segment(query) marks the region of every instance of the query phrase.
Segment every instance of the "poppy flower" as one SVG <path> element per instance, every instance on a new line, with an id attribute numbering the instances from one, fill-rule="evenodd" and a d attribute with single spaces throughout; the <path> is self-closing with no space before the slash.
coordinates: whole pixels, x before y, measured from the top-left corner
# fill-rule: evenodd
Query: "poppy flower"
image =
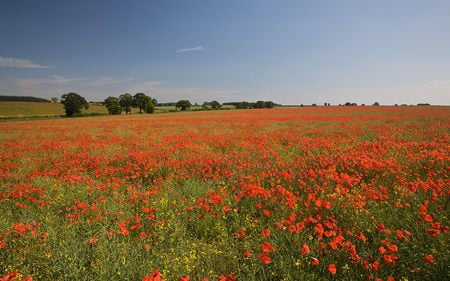
<path id="1" fill-rule="evenodd" d="M 308 245 L 306 244 L 304 244 L 301 248 L 301 249 L 300 251 L 302 255 L 306 255 L 310 253 L 310 249 Z"/>
<path id="2" fill-rule="evenodd" d="M 431 264 L 435 263 L 435 260 L 433 255 L 431 254 L 429 254 L 422 258 L 423 261 L 429 264 Z"/>
<path id="3" fill-rule="evenodd" d="M 266 253 L 269 253 L 274 251 L 275 249 L 273 245 L 269 242 L 265 241 L 267 242 L 264 242 L 261 246 L 261 250 Z"/>
<path id="4" fill-rule="evenodd" d="M 270 264 L 271 262 L 271 258 L 265 253 L 261 253 L 263 254 L 259 254 L 258 257 L 264 264 Z"/>
<path id="5" fill-rule="evenodd" d="M 327 268 L 329 272 L 333 275 L 335 275 L 337 270 L 336 271 L 336 266 L 333 264 L 329 264 Z"/>

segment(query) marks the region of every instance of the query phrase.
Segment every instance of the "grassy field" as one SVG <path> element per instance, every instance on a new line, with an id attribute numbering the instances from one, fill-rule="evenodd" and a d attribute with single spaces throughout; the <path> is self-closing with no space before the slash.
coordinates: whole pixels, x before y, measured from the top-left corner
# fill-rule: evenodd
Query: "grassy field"
<path id="1" fill-rule="evenodd" d="M 10 102 L 0 101 L 0 117 L 19 117 L 42 116 L 59 116 L 65 114 L 64 109 L 62 104 L 58 103 L 51 103 L 29 102 Z M 84 111 L 87 113 L 95 113 L 106 114 L 108 113 L 105 107 L 97 105 L 91 104 L 88 110 Z"/>
<path id="2" fill-rule="evenodd" d="M 449 280 L 450 238 L 449 224 L 450 107 L 309 107 L 196 112 L 177 114 L 130 115 L 12 122 L 0 123 L 0 280 L 31 278 L 37 280 L 345 280 Z"/>

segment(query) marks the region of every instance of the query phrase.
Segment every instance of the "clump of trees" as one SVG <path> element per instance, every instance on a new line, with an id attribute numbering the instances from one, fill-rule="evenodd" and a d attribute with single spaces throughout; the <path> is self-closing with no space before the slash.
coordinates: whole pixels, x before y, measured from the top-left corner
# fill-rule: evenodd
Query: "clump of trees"
<path id="1" fill-rule="evenodd" d="M 214 100 L 210 102 L 204 102 L 202 106 L 202 108 L 207 109 L 211 108 L 212 109 L 220 109 L 222 106 L 218 101 Z"/>
<path id="2" fill-rule="evenodd" d="M 89 105 L 85 98 L 75 93 L 72 92 L 67 94 L 62 95 L 61 99 L 61 103 L 64 105 L 64 109 L 66 113 L 66 116 L 72 117 L 75 114 L 79 114 L 84 109 L 88 109 Z"/>
<path id="3" fill-rule="evenodd" d="M 110 96 L 104 100 L 104 104 L 106 107 L 109 113 L 113 115 L 118 115 L 122 113 L 122 109 L 119 102 L 119 98 Z"/>
<path id="4" fill-rule="evenodd" d="M 274 106 L 278 106 L 278 104 L 277 104 L 272 101 L 260 101 L 262 100 L 255 102 L 249 102 L 245 101 L 239 102 L 231 102 L 223 103 L 223 105 L 231 105 L 238 109 L 242 109 L 261 108 L 273 108 Z"/>
<path id="5" fill-rule="evenodd" d="M 178 108 L 182 111 L 185 111 L 189 109 L 192 105 L 190 102 L 191 101 L 185 100 L 180 100 L 176 103 L 175 108 L 175 109 L 179 109 Z"/>
<path id="6" fill-rule="evenodd" d="M 134 104 L 133 97 L 131 94 L 127 93 L 126 93 L 119 96 L 119 104 L 123 111 L 125 111 L 126 114 L 130 113 L 132 108 Z"/>
<path id="7" fill-rule="evenodd" d="M 157 104 L 157 100 L 152 98 L 148 96 L 143 93 L 136 93 L 134 96 L 128 93 L 126 93 L 119 96 L 119 98 L 109 97 L 105 99 L 104 104 L 107 108 L 110 114 L 121 114 L 122 110 L 127 114 L 131 113 L 132 108 L 139 108 L 139 113 L 154 113 Z M 120 112 L 118 111 L 120 107 Z"/>

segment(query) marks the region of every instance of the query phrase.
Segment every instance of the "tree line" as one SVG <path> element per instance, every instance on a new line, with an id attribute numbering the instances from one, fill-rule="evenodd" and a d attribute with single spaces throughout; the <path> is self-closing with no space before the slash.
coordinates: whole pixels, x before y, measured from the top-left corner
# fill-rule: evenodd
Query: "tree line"
<path id="1" fill-rule="evenodd" d="M 155 99 L 143 93 L 137 93 L 133 95 L 126 93 L 117 97 L 109 96 L 103 101 L 103 105 L 107 108 L 108 112 L 113 115 L 118 115 L 123 113 L 129 114 L 133 108 L 138 108 L 140 113 L 154 113 L 156 106 L 175 106 L 175 110 L 185 111 L 191 108 L 192 104 L 189 100 L 180 100 L 175 103 L 160 103 Z M 80 114 L 83 109 L 89 109 L 89 104 L 85 98 L 76 93 L 71 92 L 67 94 L 62 95 L 60 101 L 63 105 L 65 110 L 66 116 L 72 116 Z M 210 102 L 204 102 L 202 106 L 203 109 L 218 109 L 222 108 L 222 105 L 234 105 L 237 109 L 256 108 L 272 108 L 277 105 L 279 105 L 271 101 L 258 101 L 254 103 L 246 102 L 230 102 L 222 104 L 215 100 Z"/>
<path id="2" fill-rule="evenodd" d="M 47 99 L 30 96 L 10 96 L 0 95 L 0 101 L 10 101 L 29 102 L 37 102 L 50 103 L 50 100 Z"/>

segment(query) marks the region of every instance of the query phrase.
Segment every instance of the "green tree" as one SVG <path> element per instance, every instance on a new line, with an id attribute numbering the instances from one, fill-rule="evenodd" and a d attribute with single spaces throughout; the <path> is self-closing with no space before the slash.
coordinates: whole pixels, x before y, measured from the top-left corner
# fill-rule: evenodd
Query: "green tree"
<path id="1" fill-rule="evenodd" d="M 132 95 L 128 93 L 126 93 L 124 94 L 119 96 L 119 102 L 120 106 L 126 113 L 127 114 L 131 112 L 131 108 L 132 108 L 134 104 Z"/>
<path id="2" fill-rule="evenodd" d="M 63 94 L 61 98 L 61 102 L 64 106 L 65 112 L 66 112 L 66 116 L 72 116 L 75 114 L 80 113 L 82 109 L 88 109 L 89 105 L 85 99 L 85 98 L 75 93 L 72 92 L 67 94 Z"/>
<path id="3" fill-rule="evenodd" d="M 210 105 L 212 109 L 218 109 L 222 106 L 218 101 L 214 100 L 214 101 L 209 102 L 209 107 Z"/>
<path id="4" fill-rule="evenodd" d="M 187 110 L 191 107 L 191 103 L 187 100 L 179 100 L 176 104 L 175 108 L 178 109 L 179 107 L 181 111 L 185 111 Z"/>
<path id="5" fill-rule="evenodd" d="M 52 97 L 54 98 L 51 98 L 52 103 L 57 103 L 58 102 L 58 98 L 56 97 Z"/>
<path id="6" fill-rule="evenodd" d="M 143 108 L 145 111 L 148 101 L 147 96 L 143 93 L 136 93 L 133 97 L 133 99 L 134 107 L 138 107 L 139 109 L 139 113 L 142 113 Z"/>
<path id="7" fill-rule="evenodd" d="M 265 106 L 265 102 L 263 101 L 257 101 L 254 106 L 254 108 L 264 108 Z"/>
<path id="8" fill-rule="evenodd" d="M 143 104 L 144 107 L 142 108 L 144 109 L 146 113 L 154 113 L 156 106 L 156 104 L 152 98 L 148 96 L 145 96 Z"/>
<path id="9" fill-rule="evenodd" d="M 110 96 L 104 100 L 104 104 L 110 114 L 117 115 L 121 114 L 122 110 L 121 105 L 120 107 L 119 99 L 116 97 L 112 97 Z"/>
<path id="10" fill-rule="evenodd" d="M 265 108 L 273 108 L 275 104 L 273 101 L 265 101 Z"/>

